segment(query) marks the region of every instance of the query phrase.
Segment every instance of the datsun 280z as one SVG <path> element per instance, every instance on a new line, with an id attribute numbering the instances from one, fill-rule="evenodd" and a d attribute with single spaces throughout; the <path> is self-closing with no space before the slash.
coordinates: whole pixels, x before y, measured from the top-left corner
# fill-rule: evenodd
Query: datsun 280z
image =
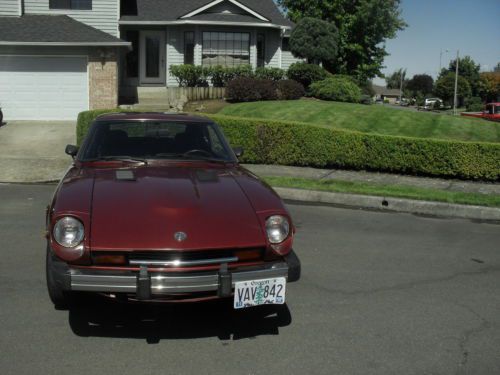
<path id="1" fill-rule="evenodd" d="M 289 213 L 278 195 L 266 184 L 237 163 L 242 150 L 230 148 L 217 124 L 206 118 L 182 115 L 154 113 L 118 113 L 99 116 L 92 124 L 81 148 L 69 144 L 65 151 L 74 158 L 72 165 L 60 182 L 47 209 L 47 239 L 46 272 L 49 295 L 55 306 L 63 307 L 79 292 L 95 293 L 127 301 L 157 301 L 180 302 L 232 297 L 235 309 L 267 304 L 285 304 L 287 283 L 300 279 L 301 263 L 292 248 L 295 228 Z"/>

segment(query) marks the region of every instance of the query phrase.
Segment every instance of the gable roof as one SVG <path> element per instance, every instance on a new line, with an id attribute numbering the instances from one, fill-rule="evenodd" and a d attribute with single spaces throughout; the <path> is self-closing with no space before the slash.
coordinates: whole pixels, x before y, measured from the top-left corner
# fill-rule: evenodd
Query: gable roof
<path id="1" fill-rule="evenodd" d="M 0 45 L 61 45 L 84 46 L 130 46 L 130 43 L 117 38 L 109 34 L 77 21 L 65 15 L 24 15 L 20 17 L 0 17 Z"/>
<path id="2" fill-rule="evenodd" d="M 376 94 L 376 95 L 393 96 L 399 96 L 400 94 L 400 90 L 398 89 L 389 89 L 386 87 L 381 86 L 377 85 L 372 85 L 373 89 Z"/>
<path id="3" fill-rule="evenodd" d="M 242 22 L 267 23 L 289 28 L 294 25 L 290 20 L 286 19 L 272 0 L 239 0 L 227 1 L 243 9 L 247 8 L 250 12 L 246 11 L 245 14 L 241 14 L 201 13 L 205 10 L 214 5 L 222 3 L 223 1 L 217 2 L 213 0 L 135 0 L 136 4 L 133 8 L 133 12 L 121 15 L 121 23 L 144 23 L 148 22 L 157 23 L 183 23 L 180 21 L 198 21 L 202 20 L 216 22 Z M 260 14 L 261 18 L 251 14 Z"/>

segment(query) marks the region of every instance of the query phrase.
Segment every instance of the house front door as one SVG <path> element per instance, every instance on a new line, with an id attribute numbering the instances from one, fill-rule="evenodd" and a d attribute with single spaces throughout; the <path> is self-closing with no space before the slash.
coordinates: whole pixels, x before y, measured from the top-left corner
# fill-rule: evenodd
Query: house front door
<path id="1" fill-rule="evenodd" d="M 140 84 L 165 84 L 165 70 L 166 66 L 165 61 L 165 31 L 148 30 L 150 31 L 141 31 L 140 42 L 140 53 L 141 57 L 140 72 Z"/>

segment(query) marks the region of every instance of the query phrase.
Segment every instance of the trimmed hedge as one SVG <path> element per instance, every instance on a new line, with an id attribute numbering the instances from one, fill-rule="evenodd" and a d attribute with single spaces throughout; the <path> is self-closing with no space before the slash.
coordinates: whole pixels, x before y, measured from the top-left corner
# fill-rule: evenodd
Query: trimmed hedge
<path id="1" fill-rule="evenodd" d="M 310 86 L 310 92 L 312 96 L 323 100 L 327 100 L 356 103 L 360 102 L 362 93 L 360 89 L 351 77 L 342 76 L 333 76 L 321 81 L 313 82 Z"/>
<path id="2" fill-rule="evenodd" d="M 409 174 L 496 181 L 500 180 L 500 145 L 491 143 L 477 143 L 376 135 L 314 126 L 300 123 L 241 118 L 218 115 L 205 115 L 220 125 L 231 145 L 244 147 L 245 151 L 241 161 L 247 163 L 258 163 L 316 167 L 320 168 L 333 167 L 382 171 Z M 80 145 L 92 121 L 98 115 L 109 111 L 102 110 L 82 112 L 78 117 L 77 132 L 77 140 Z"/>
<path id="3" fill-rule="evenodd" d="M 246 77 L 240 77 L 234 79 L 228 83 L 226 90 L 226 96 L 228 101 L 235 102 L 247 102 L 269 100 L 275 100 L 278 98 L 276 81 Z"/>

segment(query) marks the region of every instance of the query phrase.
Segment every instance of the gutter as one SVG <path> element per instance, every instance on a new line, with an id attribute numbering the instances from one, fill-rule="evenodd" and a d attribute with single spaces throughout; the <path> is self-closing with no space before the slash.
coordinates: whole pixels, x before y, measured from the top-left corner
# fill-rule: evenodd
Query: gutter
<path id="1" fill-rule="evenodd" d="M 0 41 L 0 46 L 78 46 L 83 47 L 81 46 L 88 47 L 124 47 L 131 48 L 131 42 L 24 42 L 4 41 Z"/>
<path id="2" fill-rule="evenodd" d="M 260 27 L 264 27 L 282 29 L 291 29 L 291 27 L 287 26 L 270 23 L 246 22 L 239 22 L 217 21 L 208 21 L 186 20 L 180 21 L 119 21 L 119 25 L 147 25 L 151 26 L 176 25 L 207 25 L 230 26 L 243 26 Z"/>

